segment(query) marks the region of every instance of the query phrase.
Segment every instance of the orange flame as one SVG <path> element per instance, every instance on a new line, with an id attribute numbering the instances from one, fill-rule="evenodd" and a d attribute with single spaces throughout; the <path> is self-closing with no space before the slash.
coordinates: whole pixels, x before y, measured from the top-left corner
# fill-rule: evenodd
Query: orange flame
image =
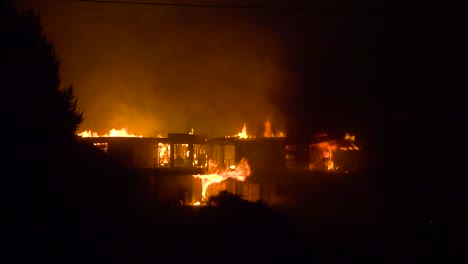
<path id="1" fill-rule="evenodd" d="M 242 131 L 240 132 L 236 135 L 230 136 L 226 136 L 227 138 L 236 137 L 243 139 L 250 138 L 254 138 L 254 136 L 249 135 L 247 131 L 246 123 L 244 123 L 243 126 Z"/>
<path id="2" fill-rule="evenodd" d="M 240 138 L 247 138 L 249 137 L 247 133 L 246 123 L 244 123 L 242 131 L 236 135 Z"/>
<path id="3" fill-rule="evenodd" d="M 263 136 L 266 137 L 285 137 L 285 133 L 281 132 L 281 131 L 277 133 L 277 135 L 274 134 L 271 127 L 271 122 L 268 120 L 267 120 L 264 125 L 264 132 Z"/>
<path id="4" fill-rule="evenodd" d="M 265 137 L 272 137 L 274 136 L 271 129 L 271 123 L 268 119 L 265 123 L 264 136 Z"/>
<path id="5" fill-rule="evenodd" d="M 264 124 L 264 130 L 263 137 L 284 137 L 286 136 L 284 132 L 279 131 L 276 135 L 273 133 L 271 123 L 268 119 Z M 254 138 L 256 137 L 248 134 L 247 129 L 246 123 L 244 123 L 243 127 L 241 132 L 240 132 L 236 135 L 230 136 L 226 136 L 227 138 L 236 137 L 241 139 Z"/>
<path id="6" fill-rule="evenodd" d="M 251 174 L 251 170 L 246 158 L 242 158 L 238 165 L 233 168 L 232 167 L 226 168 L 217 168 L 216 164 L 212 164 L 211 168 L 212 168 L 210 173 L 201 175 L 193 175 L 193 177 L 198 178 L 202 180 L 202 199 L 205 200 L 206 198 L 206 191 L 209 185 L 213 183 L 218 183 L 226 179 L 231 178 L 241 181 L 243 181 Z"/>
<path id="7" fill-rule="evenodd" d="M 97 132 L 93 132 L 89 130 L 81 131 L 83 132 L 78 133 L 78 136 L 85 137 L 142 137 L 144 136 L 140 135 L 129 134 L 127 128 L 122 128 L 119 130 L 112 128 L 107 134 L 103 135 L 98 135 L 98 133 Z"/>

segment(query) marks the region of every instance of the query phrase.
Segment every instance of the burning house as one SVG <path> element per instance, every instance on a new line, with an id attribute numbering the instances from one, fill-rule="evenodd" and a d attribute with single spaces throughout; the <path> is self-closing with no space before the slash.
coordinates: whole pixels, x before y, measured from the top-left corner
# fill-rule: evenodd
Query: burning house
<path id="1" fill-rule="evenodd" d="M 98 147 L 125 166 L 140 172 L 150 185 L 149 195 L 160 201 L 174 199 L 186 204 L 198 204 L 223 190 L 240 195 L 245 199 L 252 201 L 262 200 L 269 203 L 279 202 L 276 184 L 272 179 L 284 177 L 294 171 L 332 171 L 352 169 L 354 164 L 347 161 L 346 156 L 359 149 L 354 143 L 356 137 L 347 134 L 341 139 L 333 138 L 327 135 L 312 136 L 308 142 L 297 142 L 281 133 L 276 136 L 266 128 L 264 135 L 258 138 L 248 135 L 245 125 L 242 131 L 236 135 L 219 138 L 212 138 L 207 136 L 190 133 L 186 134 L 169 133 L 167 137 L 147 137 L 131 135 L 124 130 L 120 135 L 114 131 L 103 136 L 88 131 L 80 134 L 82 140 Z"/>

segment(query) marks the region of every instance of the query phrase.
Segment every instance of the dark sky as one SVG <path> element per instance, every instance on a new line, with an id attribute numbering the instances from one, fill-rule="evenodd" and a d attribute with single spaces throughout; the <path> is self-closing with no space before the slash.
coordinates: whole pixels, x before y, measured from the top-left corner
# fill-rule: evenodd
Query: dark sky
<path id="1" fill-rule="evenodd" d="M 57 54 L 62 60 L 63 85 L 74 83 L 80 106 L 85 112 L 85 120 L 79 130 L 89 129 L 103 134 L 112 128 L 128 127 L 130 132 L 151 136 L 170 132 L 185 133 L 194 128 L 196 133 L 222 136 L 239 133 L 245 121 L 251 132 L 261 133 L 263 122 L 268 119 L 272 121 L 274 128 L 284 130 L 290 135 L 306 135 L 322 131 L 340 135 L 348 131 L 367 137 L 391 138 L 400 136 L 411 138 L 439 126 L 449 101 L 456 97 L 450 90 L 459 86 L 466 61 L 466 11 L 462 5 L 436 8 L 426 2 L 393 1 L 391 6 L 382 1 L 180 1 L 184 3 L 245 5 L 251 3 L 270 6 L 297 7 L 317 7 L 325 9 L 282 10 L 180 7 L 63 1 L 35 1 L 21 0 L 20 4 L 40 10 L 44 29 L 55 45 Z"/>

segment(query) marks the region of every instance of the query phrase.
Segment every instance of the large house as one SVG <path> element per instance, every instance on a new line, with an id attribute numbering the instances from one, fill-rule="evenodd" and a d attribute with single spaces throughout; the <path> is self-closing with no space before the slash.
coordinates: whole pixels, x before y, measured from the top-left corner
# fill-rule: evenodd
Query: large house
<path id="1" fill-rule="evenodd" d="M 148 191 L 160 196 L 158 200 L 164 200 L 170 197 L 180 200 L 185 203 L 193 203 L 201 200 L 202 183 L 192 176 L 220 172 L 221 171 L 234 171 L 243 158 L 248 162 L 250 180 L 237 185 L 231 181 L 226 181 L 210 184 L 209 188 L 206 187 L 205 195 L 212 195 L 222 190 L 229 190 L 253 201 L 261 199 L 271 203 L 277 198 L 275 180 L 289 173 L 301 171 L 344 171 L 357 168 L 357 164 L 352 156 L 358 152 L 353 139 L 348 135 L 341 139 L 332 138 L 326 135 L 312 136 L 308 142 L 300 142 L 287 137 L 272 137 L 242 138 L 236 137 L 212 138 L 203 135 L 189 134 L 169 133 L 167 138 L 157 137 L 83 137 L 79 139 L 96 146 L 126 167 L 134 169 L 146 177 L 149 185 L 155 187 Z"/>

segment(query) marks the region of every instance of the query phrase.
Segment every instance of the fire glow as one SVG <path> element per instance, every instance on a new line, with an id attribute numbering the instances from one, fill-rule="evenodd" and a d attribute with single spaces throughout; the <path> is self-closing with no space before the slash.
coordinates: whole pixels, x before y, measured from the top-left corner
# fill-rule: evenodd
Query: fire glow
<path id="1" fill-rule="evenodd" d="M 140 138 L 144 136 L 140 135 L 136 135 L 128 133 L 128 129 L 126 128 L 122 128 L 119 130 L 112 128 L 107 134 L 103 135 L 98 135 L 98 133 L 97 132 L 93 132 L 90 130 L 86 130 L 79 133 L 78 132 L 78 136 L 85 137 L 140 137 Z"/>
<path id="2" fill-rule="evenodd" d="M 284 132 L 279 131 L 277 134 L 273 133 L 272 129 L 272 125 L 270 121 L 268 119 L 264 124 L 264 128 L 263 137 L 284 137 L 286 136 Z M 247 129 L 247 125 L 245 122 L 243 125 L 242 131 L 240 132 L 236 135 L 230 136 L 226 136 L 227 138 L 236 137 L 241 139 L 256 138 L 255 136 L 248 133 Z"/>
<path id="3" fill-rule="evenodd" d="M 243 158 L 233 169 L 233 166 L 226 168 L 221 168 L 214 164 L 210 164 L 210 173 L 201 175 L 193 175 L 193 177 L 201 179 L 202 183 L 202 199 L 205 200 L 207 199 L 206 194 L 207 189 L 211 183 L 218 183 L 229 178 L 232 178 L 239 181 L 243 181 L 250 175 L 251 171 L 250 167 L 248 163 L 247 159 Z"/>
<path id="4" fill-rule="evenodd" d="M 285 133 L 281 132 L 281 131 L 277 133 L 277 135 L 274 134 L 272 130 L 271 123 L 269 120 L 267 120 L 264 125 L 264 131 L 263 136 L 266 137 L 285 137 Z"/>

